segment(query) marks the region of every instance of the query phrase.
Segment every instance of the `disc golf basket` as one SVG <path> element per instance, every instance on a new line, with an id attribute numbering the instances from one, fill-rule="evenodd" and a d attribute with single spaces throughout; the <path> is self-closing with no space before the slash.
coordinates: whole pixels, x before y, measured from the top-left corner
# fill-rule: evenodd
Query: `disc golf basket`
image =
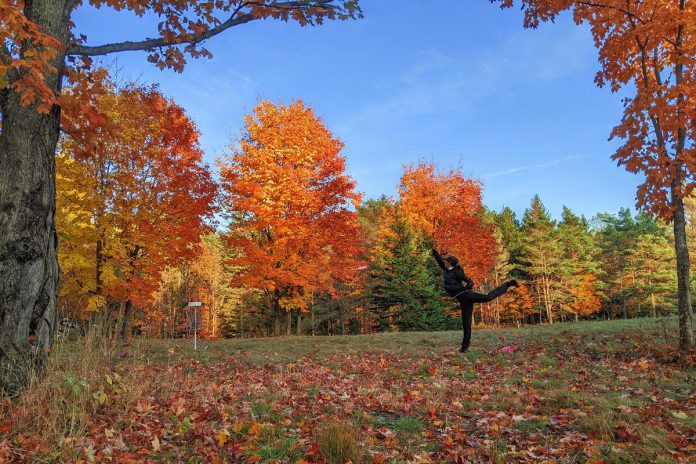
<path id="1" fill-rule="evenodd" d="M 197 350 L 197 333 L 200 328 L 202 324 L 201 318 L 202 302 L 189 302 L 185 308 L 184 306 L 186 317 L 186 331 L 188 334 L 193 333 L 194 343 L 194 351 Z"/>

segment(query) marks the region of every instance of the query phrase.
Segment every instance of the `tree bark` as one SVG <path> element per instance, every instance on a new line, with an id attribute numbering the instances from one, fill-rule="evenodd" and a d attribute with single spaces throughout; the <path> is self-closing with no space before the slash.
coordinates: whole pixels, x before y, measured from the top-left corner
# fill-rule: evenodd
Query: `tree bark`
<path id="1" fill-rule="evenodd" d="M 56 300 L 59 271 L 57 257 L 57 237 L 54 224 L 55 204 L 55 151 L 59 135 L 60 109 L 54 106 L 48 114 L 40 114 L 34 105 L 24 106 L 20 103 L 21 94 L 10 88 L 0 91 L 0 109 L 2 113 L 2 128 L 0 134 L 0 388 L 13 395 L 26 386 L 30 369 L 42 366 L 53 343 L 57 317 Z M 67 43 L 69 21 L 63 8 L 65 2 L 53 0 L 34 0 L 25 2 L 24 12 L 27 17 L 63 43 Z M 46 84 L 59 95 L 63 70 L 64 51 L 59 51 L 52 63 L 59 72 L 46 77 Z M 20 75 L 10 76 L 10 82 L 21 79 Z"/>
<path id="2" fill-rule="evenodd" d="M 298 310 L 297 314 L 296 327 L 296 333 L 298 336 L 301 335 L 301 326 L 302 316 L 302 312 Z"/>
<path id="3" fill-rule="evenodd" d="M 123 316 L 123 320 L 121 328 L 121 336 L 122 340 L 127 341 L 129 337 L 129 324 L 133 305 L 131 300 L 128 300 L 125 305 Z"/>
<path id="4" fill-rule="evenodd" d="M 345 335 L 346 333 L 346 319 L 344 314 L 343 313 L 343 306 L 340 302 L 338 305 L 338 310 L 339 318 L 341 322 L 341 335 Z"/>
<path id="5" fill-rule="evenodd" d="M 694 345 L 691 298 L 690 277 L 690 259 L 687 245 L 686 230 L 686 221 L 684 211 L 683 199 L 679 198 L 673 193 L 673 203 L 677 208 L 674 215 L 673 224 L 675 240 L 675 248 L 677 263 L 678 295 L 679 319 L 679 348 L 681 352 L 686 352 L 692 349 Z"/>
<path id="6" fill-rule="evenodd" d="M 677 161 L 675 176 L 672 182 L 671 195 L 672 205 L 675 209 L 673 223 L 677 264 L 678 292 L 679 318 L 679 349 L 683 352 L 693 349 L 694 345 L 690 280 L 690 260 L 687 242 L 685 209 L 683 199 L 678 195 L 682 186 L 683 170 L 682 158 L 686 143 L 686 127 L 680 126 L 677 132 L 677 144 L 675 157 Z M 686 96 L 680 87 L 682 83 L 684 68 L 683 62 L 684 58 L 682 49 L 683 45 L 685 25 L 679 23 L 675 45 L 677 56 L 677 61 L 675 65 L 675 83 L 679 89 L 677 109 L 678 118 L 683 117 L 682 113 L 686 105 Z M 686 0 L 679 0 L 679 8 L 683 13 L 686 9 Z"/>

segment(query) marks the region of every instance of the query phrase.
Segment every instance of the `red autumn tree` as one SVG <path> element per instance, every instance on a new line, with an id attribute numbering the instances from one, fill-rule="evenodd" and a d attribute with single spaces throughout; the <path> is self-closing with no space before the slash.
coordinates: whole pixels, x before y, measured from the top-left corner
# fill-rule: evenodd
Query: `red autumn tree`
<path id="1" fill-rule="evenodd" d="M 497 243 L 494 236 L 494 226 L 483 221 L 480 182 L 467 178 L 459 171 L 439 172 L 434 164 L 422 163 L 417 166 L 406 166 L 399 187 L 399 198 L 405 215 L 415 228 L 431 236 L 436 247 L 447 253 L 457 256 L 471 277 L 480 282 L 484 280 L 494 264 Z"/>
<path id="2" fill-rule="evenodd" d="M 240 143 L 220 165 L 223 187 L 226 194 L 226 207 L 232 218 L 229 239 L 231 244 L 241 249 L 243 256 L 238 262 L 247 268 L 240 282 L 263 291 L 267 295 L 277 317 L 281 311 L 305 310 L 313 293 L 319 291 L 333 293 L 337 281 L 351 280 L 360 264 L 358 260 L 361 245 L 360 230 L 355 209 L 361 199 L 354 190 L 355 182 L 345 174 L 345 159 L 340 155 L 343 145 L 301 101 L 285 106 L 263 101 L 246 118 L 246 128 Z"/>
<path id="3" fill-rule="evenodd" d="M 97 151 L 92 151 L 93 145 L 67 138 L 61 144 L 63 152 L 59 161 L 60 190 L 59 195 L 59 224 L 66 226 L 59 235 L 70 242 L 66 247 L 65 266 L 69 271 L 69 263 L 87 261 L 93 268 L 93 281 L 84 282 L 84 291 L 108 301 L 123 302 L 125 310 L 121 332 L 124 339 L 128 334 L 128 323 L 133 307 L 145 307 L 158 287 L 160 274 L 165 268 L 193 258 L 200 236 L 207 228 L 206 221 L 212 217 L 217 189 L 208 166 L 203 164 L 196 127 L 181 107 L 164 97 L 156 88 L 127 87 L 104 95 L 98 99 L 99 109 L 113 124 L 111 132 L 100 134 L 101 142 Z M 75 235 L 76 226 L 68 218 L 76 218 L 84 224 L 85 211 L 91 221 L 84 226 L 92 230 L 89 234 Z M 70 253 L 84 254 L 85 260 L 70 260 Z M 89 243 L 79 243 L 82 237 L 88 237 Z M 79 170 L 69 167 L 75 164 L 82 166 Z"/>
<path id="4" fill-rule="evenodd" d="M 61 107 L 78 104 L 63 100 L 61 92 L 66 75 L 75 83 L 78 68 L 90 66 L 90 57 L 126 51 L 144 50 L 148 52 L 148 60 L 161 68 L 183 69 L 187 57 L 211 56 L 202 45 L 204 41 L 233 27 L 265 18 L 299 22 L 302 26 L 320 24 L 326 20 L 359 18 L 361 14 L 357 0 L 100 0 L 0 0 L 0 121 L 0 194 L 3 204 L 0 210 L 0 283 L 0 341 L 0 364 L 7 364 L 12 373 L 3 377 L 2 384 L 9 391 L 15 391 L 26 383 L 27 368 L 41 363 L 51 347 L 55 330 L 58 271 L 54 218 L 55 214 L 55 156 L 60 130 Z M 158 30 L 144 36 L 149 38 L 94 45 L 77 29 L 72 19 L 73 12 L 83 4 L 139 16 L 150 15 L 159 18 Z M 86 102 L 90 100 L 89 86 L 84 86 Z"/>
<path id="5" fill-rule="evenodd" d="M 690 0 L 605 0 L 591 1 L 567 0 L 491 0 L 507 8 L 519 3 L 525 11 L 524 26 L 535 28 L 543 21 L 553 21 L 562 11 L 571 10 L 576 23 L 589 25 L 599 53 L 601 68 L 595 79 L 599 86 L 609 85 L 612 91 L 627 89 L 634 94 L 624 99 L 625 110 L 621 123 L 612 130 L 612 137 L 621 138 L 625 142 L 612 157 L 631 172 L 644 174 L 646 180 L 638 187 L 637 200 L 639 206 L 673 223 L 677 261 L 679 313 L 679 344 L 682 351 L 691 349 L 694 345 L 686 222 L 683 200 L 695 188 L 696 150 L 693 140 L 696 123 L 696 35 L 693 28 L 696 23 L 696 5 Z"/>

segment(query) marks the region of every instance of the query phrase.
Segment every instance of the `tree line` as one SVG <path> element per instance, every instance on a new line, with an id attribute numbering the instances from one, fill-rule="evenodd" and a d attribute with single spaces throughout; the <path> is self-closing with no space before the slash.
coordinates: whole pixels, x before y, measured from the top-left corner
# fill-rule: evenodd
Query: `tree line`
<path id="1" fill-rule="evenodd" d="M 457 304 L 443 294 L 440 273 L 431 256 L 431 248 L 457 256 L 479 289 L 486 291 L 513 277 L 522 284 L 503 298 L 478 307 L 477 322 L 488 325 L 547 323 L 572 320 L 670 314 L 676 311 L 676 275 L 672 232 L 665 224 L 643 212 L 600 213 L 589 220 L 564 207 L 560 220 L 554 220 L 537 196 L 520 218 L 508 207 L 492 212 L 481 203 L 482 184 L 456 170 L 443 170 L 431 162 L 404 167 L 396 198 L 362 199 L 345 171 L 342 144 L 301 100 L 285 105 L 262 101 L 246 119 L 243 134 L 213 168 L 203 163 L 195 124 L 175 102 L 164 97 L 155 86 L 115 85 L 104 72 L 99 75 L 103 92 L 94 102 L 109 121 L 95 133 L 65 131 L 57 158 L 57 220 L 62 277 L 59 290 L 59 310 L 68 320 L 98 322 L 108 334 L 180 337 L 192 334 L 190 300 L 203 301 L 201 334 L 210 338 L 288 334 L 340 334 L 398 330 L 440 330 L 457 328 L 460 323 Z"/>

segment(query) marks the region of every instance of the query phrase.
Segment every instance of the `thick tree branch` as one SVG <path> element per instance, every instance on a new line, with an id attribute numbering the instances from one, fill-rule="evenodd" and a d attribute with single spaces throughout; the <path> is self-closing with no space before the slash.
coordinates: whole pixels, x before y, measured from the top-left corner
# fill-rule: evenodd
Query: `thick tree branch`
<path id="1" fill-rule="evenodd" d="M 250 13 L 239 14 L 242 9 L 251 6 L 262 6 L 266 8 L 287 11 L 304 9 L 309 7 L 330 10 L 334 9 L 333 0 L 319 0 L 310 4 L 303 0 L 293 1 L 281 1 L 268 4 L 262 4 L 252 0 L 240 2 L 234 10 L 227 21 L 198 35 L 181 36 L 169 41 L 163 38 L 150 38 L 139 41 L 127 41 L 96 46 L 74 45 L 68 48 L 67 55 L 85 55 L 94 56 L 126 51 L 150 50 L 156 48 L 184 44 L 195 45 L 212 37 L 228 29 L 251 21 L 257 18 Z M 80 0 L 67 0 L 74 5 Z"/>
<path id="2" fill-rule="evenodd" d="M 163 38 L 153 39 L 147 39 L 140 41 L 128 41 L 97 46 L 73 45 L 67 50 L 67 55 L 85 55 L 94 56 L 126 51 L 134 51 L 147 50 L 161 47 L 184 44 L 195 45 L 220 33 L 231 27 L 243 24 L 251 21 L 255 19 L 250 13 L 238 16 L 234 15 L 226 21 L 215 27 L 210 29 L 199 35 L 187 38 L 180 37 L 174 40 L 168 41 Z"/>

